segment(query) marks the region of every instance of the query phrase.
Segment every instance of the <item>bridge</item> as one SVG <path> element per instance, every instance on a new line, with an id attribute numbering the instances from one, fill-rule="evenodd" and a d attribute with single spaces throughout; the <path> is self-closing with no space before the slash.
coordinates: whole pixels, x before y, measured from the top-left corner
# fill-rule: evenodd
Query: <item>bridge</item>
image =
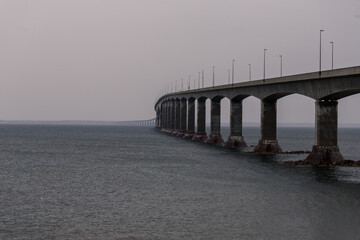
<path id="1" fill-rule="evenodd" d="M 153 119 L 140 120 L 124 121 L 119 122 L 120 125 L 131 126 L 135 126 L 133 125 L 140 126 L 155 126 L 156 120 L 156 118 L 151 118 Z"/>
<path id="2" fill-rule="evenodd" d="M 315 100 L 315 143 L 310 154 L 306 157 L 305 162 L 314 165 L 326 162 L 335 163 L 344 160 L 339 150 L 338 143 L 338 111 L 337 107 L 339 99 L 355 94 L 360 93 L 360 66 L 347 68 L 303 74 L 238 83 L 172 93 L 160 97 L 155 104 L 156 118 L 156 125 L 161 131 L 196 140 L 224 144 L 228 146 L 243 147 L 247 146 L 242 133 L 242 101 L 249 96 L 253 96 L 261 100 L 261 137 L 253 151 L 257 153 L 277 153 L 282 151 L 277 140 L 277 100 L 287 95 L 298 94 L 309 97 Z M 221 107 L 220 100 L 226 97 L 230 100 L 230 135 L 225 144 L 220 131 Z M 205 100 L 211 99 L 211 113 L 210 119 L 211 131 L 208 137 L 206 130 L 206 107 Z M 197 128 L 195 132 L 195 101 L 197 101 Z"/>

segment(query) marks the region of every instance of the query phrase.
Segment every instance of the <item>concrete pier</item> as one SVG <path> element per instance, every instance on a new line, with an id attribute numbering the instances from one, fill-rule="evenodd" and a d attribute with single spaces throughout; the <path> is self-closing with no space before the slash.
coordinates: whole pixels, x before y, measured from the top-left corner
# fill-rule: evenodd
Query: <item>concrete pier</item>
<path id="1" fill-rule="evenodd" d="M 174 129 L 172 133 L 172 135 L 177 135 L 179 133 L 180 129 L 180 100 L 178 99 L 176 99 L 174 103 L 175 108 L 174 123 Z"/>
<path id="2" fill-rule="evenodd" d="M 186 131 L 186 127 L 187 111 L 187 103 L 186 99 L 181 99 L 180 104 L 180 123 L 179 132 L 177 136 L 179 136 L 183 137 L 185 135 Z"/>
<path id="3" fill-rule="evenodd" d="M 169 128 L 168 132 L 170 135 L 174 131 L 175 125 L 175 100 L 172 100 L 168 103 L 170 103 L 169 110 Z"/>
<path id="4" fill-rule="evenodd" d="M 226 143 L 226 146 L 233 147 L 249 147 L 246 143 L 242 134 L 242 99 L 238 99 L 234 98 L 236 99 L 231 99 L 230 106 L 230 135 Z"/>
<path id="5" fill-rule="evenodd" d="M 206 98 L 201 98 L 197 100 L 197 131 L 192 140 L 201 141 L 206 141 L 208 138 L 206 132 Z"/>
<path id="6" fill-rule="evenodd" d="M 162 103 L 163 115 L 162 113 L 163 117 L 163 123 L 161 131 L 163 132 L 167 132 L 168 126 L 168 101 L 164 101 L 163 105 Z"/>
<path id="7" fill-rule="evenodd" d="M 209 136 L 209 137 L 206 142 L 209 143 L 217 143 L 221 144 L 225 142 L 224 141 L 222 138 L 220 130 L 221 124 L 221 106 L 220 101 L 221 103 L 221 98 L 213 98 L 211 101 L 211 133 Z"/>
<path id="8" fill-rule="evenodd" d="M 184 136 L 184 138 L 193 138 L 194 134 L 195 126 L 195 100 L 194 98 L 190 98 L 189 100 L 188 98 L 188 117 L 187 130 Z"/>
<path id="9" fill-rule="evenodd" d="M 316 165 L 327 163 L 335 164 L 336 163 L 344 160 L 344 158 L 340 153 L 337 141 L 338 137 L 338 109 L 337 111 L 338 101 L 336 100 L 319 100 L 315 102 L 316 134 L 315 144 L 313 147 L 312 151 L 306 159 L 305 162 L 309 164 Z"/>
<path id="10" fill-rule="evenodd" d="M 282 151 L 282 150 L 277 141 L 276 135 L 277 129 L 277 117 L 276 106 L 277 100 L 262 100 L 261 103 L 261 138 L 259 142 L 255 148 L 254 147 L 254 152 L 261 153 L 277 153 Z"/>

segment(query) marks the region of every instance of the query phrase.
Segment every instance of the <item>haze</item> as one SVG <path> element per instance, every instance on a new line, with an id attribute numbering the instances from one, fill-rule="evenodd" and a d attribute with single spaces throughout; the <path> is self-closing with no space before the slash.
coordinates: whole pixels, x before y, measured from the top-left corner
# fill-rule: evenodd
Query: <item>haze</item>
<path id="1" fill-rule="evenodd" d="M 280 73 L 280 53 L 283 57 L 283 75 L 319 71 L 319 30 L 324 29 L 322 36 L 322 69 L 331 69 L 331 46 L 329 42 L 334 41 L 334 68 L 340 68 L 360 65 L 360 0 L 293 0 L 220 0 L 50 0 L 0 0 L 0 120 L 89 120 L 116 121 L 154 118 L 154 100 L 164 93 L 165 85 L 175 85 L 175 81 L 187 80 L 189 76 L 197 81 L 198 71 L 205 70 L 205 86 L 211 85 L 212 67 L 215 66 L 216 85 L 227 83 L 232 60 L 235 59 L 235 82 L 248 81 L 248 64 L 252 64 L 252 80 L 261 79 L 263 72 L 263 49 L 267 48 L 267 77 L 277 77 Z M 289 123 L 314 123 L 314 100 L 293 94 L 278 101 L 278 121 Z M 339 123 L 360 123 L 360 114 L 358 107 L 360 96 L 356 95 L 339 101 Z M 258 122 L 260 118 L 260 101 L 254 98 L 244 100 L 244 122 Z M 223 120 L 228 122 L 229 102 L 226 98 L 223 105 Z"/>

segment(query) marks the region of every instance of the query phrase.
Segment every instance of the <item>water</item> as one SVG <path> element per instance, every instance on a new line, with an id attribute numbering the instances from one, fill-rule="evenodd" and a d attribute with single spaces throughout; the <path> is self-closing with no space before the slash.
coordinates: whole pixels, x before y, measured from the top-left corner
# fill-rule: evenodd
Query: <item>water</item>
<path id="1" fill-rule="evenodd" d="M 163 134 L 147 127 L 91 126 L 21 126 L 1 125 L 0 131 L 0 239 L 166 239 L 327 239 L 360 239 L 360 168 L 326 168 L 286 166 L 279 164 L 280 161 L 301 159 L 304 155 L 261 156 L 194 142 Z M 282 128 L 278 132 L 279 141 L 284 150 L 310 150 L 313 143 L 313 129 Z M 339 134 L 340 149 L 346 158 L 359 159 L 357 144 L 360 139 L 360 129 L 340 129 Z M 259 128 L 244 128 L 244 137 L 250 145 L 256 144 L 259 136 Z M 227 135 L 225 128 L 223 136 Z"/>

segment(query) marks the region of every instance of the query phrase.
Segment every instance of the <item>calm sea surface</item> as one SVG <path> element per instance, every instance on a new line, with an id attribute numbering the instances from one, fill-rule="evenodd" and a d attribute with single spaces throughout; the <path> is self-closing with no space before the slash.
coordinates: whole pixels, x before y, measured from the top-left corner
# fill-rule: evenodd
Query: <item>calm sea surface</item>
<path id="1" fill-rule="evenodd" d="M 186 140 L 161 133 L 149 127 L 87 126 L 38 126 L 0 125 L 0 239 L 116 239 L 120 240 L 165 239 L 222 239 L 274 239 L 279 240 L 334 239 L 360 239 L 360 168 L 326 168 L 285 166 L 278 163 L 282 161 L 303 159 L 307 155 L 257 155 Z M 314 140 L 314 130 L 309 128 L 279 128 L 278 139 L 284 151 L 311 150 Z M 360 129 L 339 129 L 339 148 L 346 159 L 360 160 Z M 244 136 L 249 145 L 255 145 L 259 138 L 259 128 L 244 128 Z M 223 129 L 223 137 L 227 137 L 229 129 Z"/>

